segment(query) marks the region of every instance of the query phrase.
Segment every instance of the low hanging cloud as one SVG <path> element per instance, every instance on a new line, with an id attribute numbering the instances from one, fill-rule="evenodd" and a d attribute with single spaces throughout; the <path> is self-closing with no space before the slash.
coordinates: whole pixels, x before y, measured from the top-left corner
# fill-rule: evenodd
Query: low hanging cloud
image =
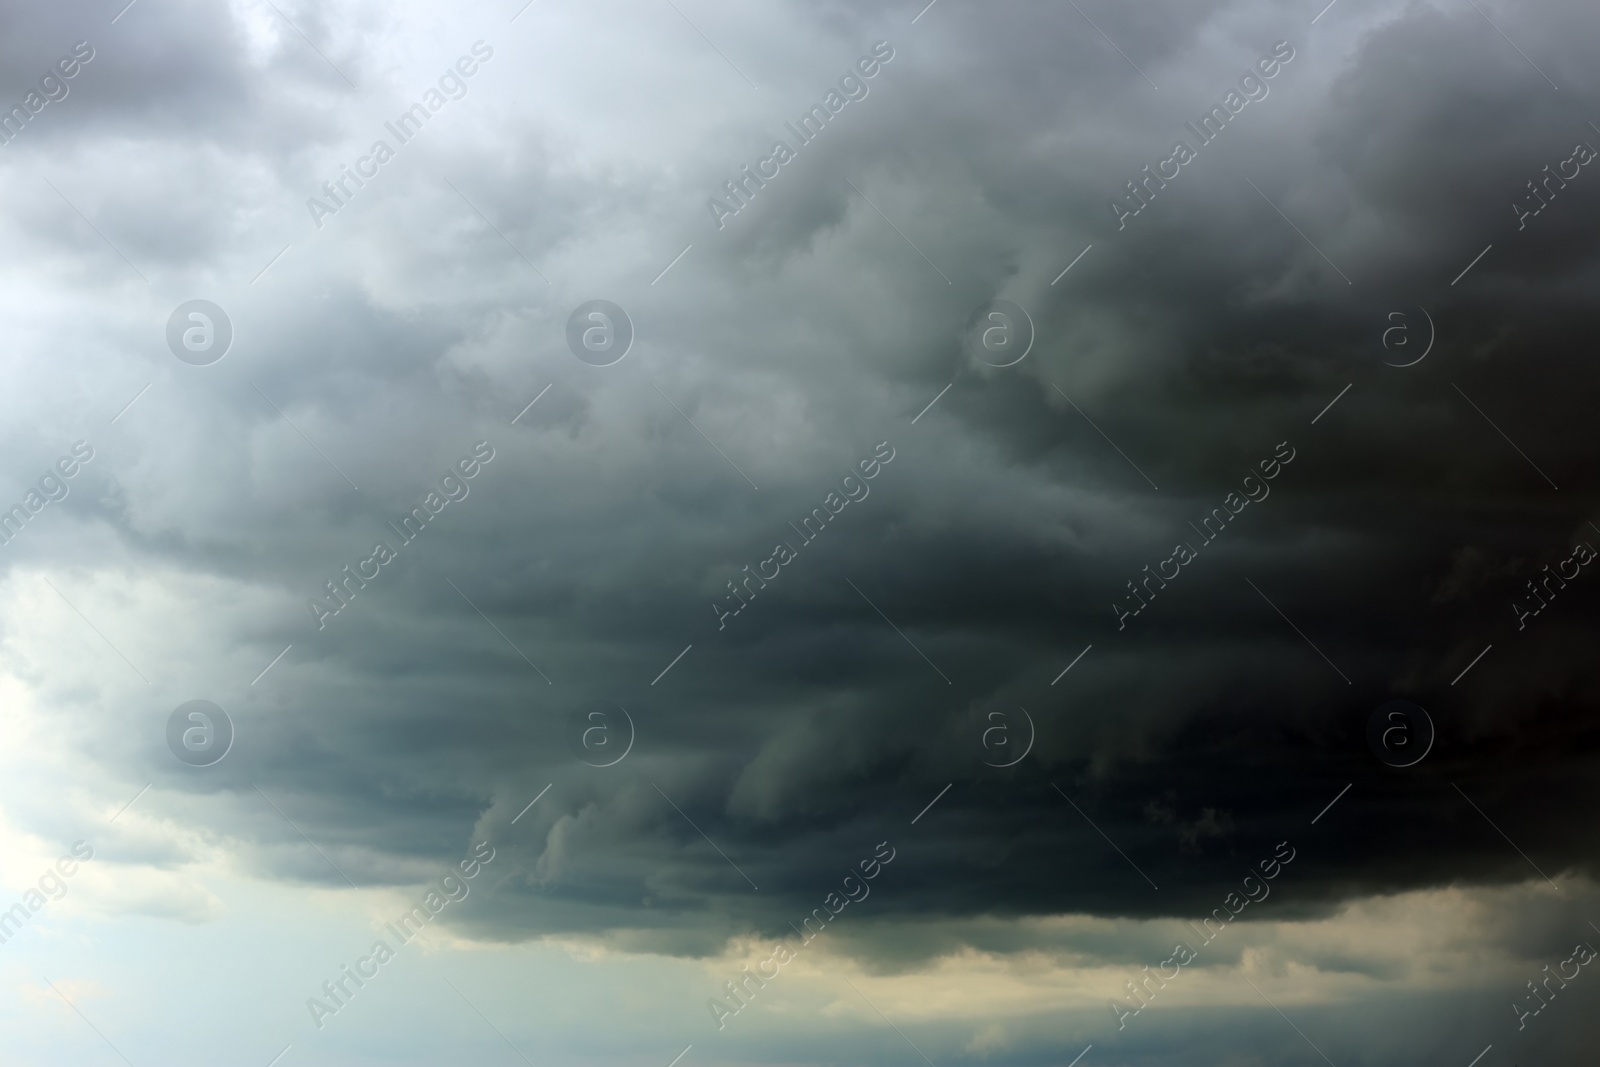
<path id="1" fill-rule="evenodd" d="M 576 999 L 602 974 L 638 1012 L 612 1035 L 549 1019 L 507 1026 L 519 1047 L 578 1058 L 811 1061 L 911 1055 L 887 1017 L 935 1061 L 1106 1062 L 1311 1056 L 1274 1006 L 1335 1062 L 1560 1057 L 1582 1036 L 1581 978 L 1520 1027 L 1508 1007 L 1595 919 L 1593 579 L 1573 548 L 1597 537 L 1585 330 L 1595 267 L 1588 58 L 1600 24 L 1573 5 L 1156 4 L 644 4 L 205 4 L 18 11 L 0 37 L 13 120 L 0 147 L 7 324 L 0 644 L 4 833 L 32 858 L 92 841 L 94 863 L 30 923 L 10 978 L 34 981 L 61 945 L 62 980 L 109 991 L 105 1037 L 181 1063 L 221 1050 L 165 1041 L 114 961 L 174 929 L 155 984 L 180 990 L 210 952 L 284 939 L 282 957 L 214 1003 L 264 1055 L 369 1056 L 435 961 L 484 1016 L 504 1021 L 527 982 Z M 438 917 L 429 945 L 313 1029 L 303 1004 L 385 912 L 481 840 L 497 850 L 491 878 Z M 759 963 L 881 841 L 898 853 L 872 891 L 736 1012 L 722 983 Z M 1297 851 L 1284 877 L 1161 988 L 1152 975 L 1280 841 Z M 169 716 L 195 699 L 227 714 L 232 747 L 202 768 L 168 749 Z M 193 300 L 225 316 L 220 355 L 169 348 L 167 322 Z M 623 358 L 572 348 L 598 306 Z M 1397 699 L 1426 712 L 1398 727 L 1373 715 Z M 36 1061 L 59 1035 L 42 1029 L 18 1045 Z M 6 863 L 13 887 L 38 884 L 34 866 Z"/>

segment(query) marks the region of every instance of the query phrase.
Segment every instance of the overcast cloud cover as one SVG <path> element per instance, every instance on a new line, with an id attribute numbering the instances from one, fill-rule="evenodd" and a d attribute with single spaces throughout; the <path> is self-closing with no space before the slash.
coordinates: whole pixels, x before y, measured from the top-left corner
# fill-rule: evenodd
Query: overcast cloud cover
<path id="1" fill-rule="evenodd" d="M 1596 1048 L 1600 763 L 1594 324 L 1600 196 L 1600 10 L 1562 0 L 1146 0 L 1142 2 L 543 0 L 444 4 L 238 0 L 0 1 L 0 271 L 0 522 L 0 1040 L 7 1065 L 842 1064 L 1351 1065 L 1592 1063 Z M 234 731 L 221 760 L 190 767 L 169 743 L 169 719 L 189 700 L 214 701 Z M 232 335 L 222 358 L 169 345 L 169 318 L 194 299 L 220 306 Z M 620 361 L 574 350 L 591 300 L 621 307 L 634 336 Z M 1400 698 L 1429 714 L 1386 748 L 1368 738 L 1377 708 Z M 388 925 L 417 904 L 428 923 L 407 942 Z M 791 129 L 816 106 L 829 120 L 808 144 Z M 1227 124 L 1207 143 L 1196 128 L 1215 106 Z"/>

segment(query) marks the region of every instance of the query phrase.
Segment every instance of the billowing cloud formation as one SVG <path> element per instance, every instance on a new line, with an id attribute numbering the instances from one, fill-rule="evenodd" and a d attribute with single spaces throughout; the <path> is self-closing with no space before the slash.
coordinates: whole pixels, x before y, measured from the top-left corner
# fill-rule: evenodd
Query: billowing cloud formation
<path id="1" fill-rule="evenodd" d="M 1180 1028 L 1213 1053 L 1282 1061 L 1311 1052 L 1235 973 L 1329 1040 L 1358 1010 L 1389 1004 L 1364 1058 L 1399 1064 L 1482 1009 L 1485 1043 L 1532 1060 L 1577 1034 L 1576 989 L 1520 1031 L 1504 1004 L 1594 932 L 1593 577 L 1577 546 L 1598 544 L 1584 324 L 1595 265 L 1589 55 L 1600 28 L 1584 9 L 1166 2 L 1124 12 L 1111 5 L 651 5 L 137 5 L 121 13 L 47 7 L 8 15 L 1 94 L 31 115 L 0 151 L 8 248 L 5 543 L 6 829 L 30 855 L 89 838 L 98 858 L 80 912 L 113 942 L 127 914 L 256 943 L 301 909 L 378 916 L 482 839 L 495 842 L 495 878 L 438 922 L 458 954 L 537 952 L 545 976 L 597 966 L 638 999 L 689 990 L 684 1014 L 639 1020 L 623 1047 L 564 1030 L 552 1052 L 799 1059 L 832 1057 L 784 1019 L 809 997 L 859 1057 L 908 1053 L 818 961 L 853 971 L 888 1018 L 914 1020 L 936 1062 L 993 1056 L 1052 1063 L 1090 1043 L 1156 1062 L 1185 1062 Z M 887 840 L 899 858 L 799 964 L 710 1045 L 703 999 L 797 928 L 859 859 Z M 1283 841 L 1294 866 L 1125 1031 L 1105 1007 Z M 225 708 L 236 736 L 220 763 L 191 768 L 168 751 L 168 716 L 196 697 Z M 1419 763 L 1389 767 L 1368 746 L 1372 712 L 1395 697 L 1426 707 L 1437 735 Z M 220 306 L 232 337 L 220 360 L 168 348 L 192 299 Z M 258 992 L 288 1027 L 351 941 Z M 79 41 L 94 50 L 63 96 L 33 110 L 26 94 Z M 625 356 L 578 355 L 568 338 L 631 328 Z M 1432 907 L 1468 931 L 1394 945 Z M 794 152 L 762 186 L 742 175 L 780 141 Z M 70 479 L 39 480 L 80 441 L 95 457 Z M 620 306 L 628 322 L 569 316 L 594 299 Z M 966 1001 L 984 981 L 1016 993 Z"/>

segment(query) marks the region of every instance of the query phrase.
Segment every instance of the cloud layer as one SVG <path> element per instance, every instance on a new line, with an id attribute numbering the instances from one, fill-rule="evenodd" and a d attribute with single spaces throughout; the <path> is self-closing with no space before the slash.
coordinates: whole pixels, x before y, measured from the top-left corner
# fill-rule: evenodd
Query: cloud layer
<path id="1" fill-rule="evenodd" d="M 21 508 L 1 549 L 8 886 L 79 838 L 94 842 L 95 863 L 7 974 L 33 991 L 70 959 L 84 1009 L 148 1056 L 193 1063 L 223 1045 L 164 1044 L 122 960 L 163 945 L 155 988 L 186 989 L 203 963 L 282 938 L 275 961 L 204 996 L 249 1052 L 387 1064 L 496 1041 L 470 1014 L 394 1048 L 407 1004 L 441 995 L 422 962 L 318 1031 L 300 1002 L 365 947 L 367 928 L 483 839 L 499 850 L 493 878 L 440 919 L 429 953 L 511 1019 L 517 990 L 540 990 L 552 1007 L 512 1035 L 537 1054 L 662 1064 L 680 1049 L 729 1062 L 916 1058 L 886 1016 L 936 1061 L 1066 1062 L 1092 1041 L 1105 1062 L 1311 1062 L 1277 1005 L 1336 1063 L 1565 1054 L 1580 1032 L 1582 981 L 1521 1031 L 1504 1005 L 1584 938 L 1596 938 L 1594 577 L 1559 568 L 1599 535 L 1586 322 L 1596 266 L 1590 55 L 1600 24 L 1573 5 L 1178 3 L 1095 5 L 704 4 L 216 5 L 180 1 L 109 10 L 69 4 L 3 15 L 0 95 L 31 114 L 0 152 L 8 334 L 0 505 Z M 1298 856 L 1274 890 L 1125 1030 L 1105 1005 L 1287 840 Z M 797 926 L 882 841 L 899 857 L 802 960 L 716 1034 L 703 1001 Z M 195 769 L 167 749 L 172 709 L 199 697 L 224 707 L 237 733 L 224 760 Z M 1425 707 L 1437 736 L 1414 767 L 1387 767 L 1368 746 L 1373 710 L 1398 697 Z M 168 318 L 196 298 L 224 309 L 232 344 L 208 366 L 174 358 Z M 598 299 L 624 309 L 632 347 L 608 367 L 569 348 L 574 308 Z M 576 1017 L 595 983 L 638 1011 L 612 1034 Z M 36 114 L 26 96 L 81 41 L 94 55 Z M 27 496 L 80 441 L 95 457 L 40 509 Z M 71 1013 L 28 1032 L 36 1063 L 74 1032 Z M 1000 300 L 1021 361 L 984 348 Z M 744 178 L 779 142 L 794 152 L 762 186 Z"/>

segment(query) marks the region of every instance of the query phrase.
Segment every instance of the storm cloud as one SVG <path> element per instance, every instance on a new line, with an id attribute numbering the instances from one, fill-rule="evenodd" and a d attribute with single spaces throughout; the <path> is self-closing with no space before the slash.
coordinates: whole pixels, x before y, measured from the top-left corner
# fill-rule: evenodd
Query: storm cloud
<path id="1" fill-rule="evenodd" d="M 1597 943 L 1595 576 L 1580 547 L 1600 544 L 1588 331 L 1598 261 L 1594 12 L 1566 3 L 1105 3 L 477 3 L 463 6 L 145 2 L 10 8 L 0 15 L 0 97 L 30 114 L 0 150 L 6 325 L 0 578 L 6 882 L 21 893 L 78 839 L 95 861 L 0 951 L 19 1063 L 91 1062 L 105 1039 L 134 1062 L 268 1061 L 409 1064 L 520 1053 L 592 1063 L 809 1062 L 1068 1063 L 1296 1062 L 1570 1062 L 1585 1035 L 1588 968 L 1519 1027 L 1530 989 L 1583 942 Z M 497 858 L 371 989 L 313 1028 L 303 1002 L 481 841 Z M 199 759 L 218 723 L 168 720 L 197 698 L 226 712 L 224 755 Z M 1120 1020 L 1178 940 L 1197 958 Z M 1295 853 L 1257 904 L 1229 896 L 1282 849 Z M 93 51 L 57 99 L 38 79 L 81 44 Z M 836 897 L 880 846 L 895 852 L 859 901 Z M 742 975 L 825 929 L 765 985 Z M 1395 737 L 1378 710 L 1400 699 L 1426 710 Z"/>

